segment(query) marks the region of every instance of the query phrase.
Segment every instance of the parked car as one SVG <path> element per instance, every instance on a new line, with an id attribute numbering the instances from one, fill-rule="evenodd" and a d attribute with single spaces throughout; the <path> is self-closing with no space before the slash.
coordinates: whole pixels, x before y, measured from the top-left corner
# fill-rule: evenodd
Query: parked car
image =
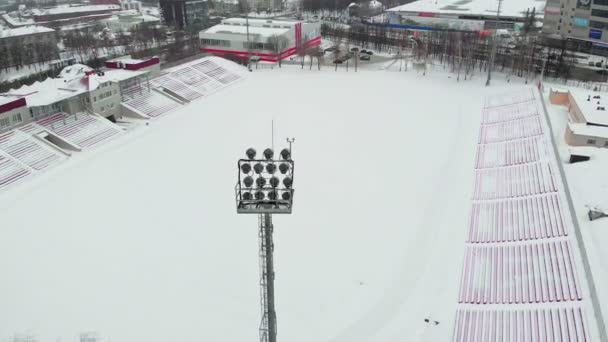
<path id="1" fill-rule="evenodd" d="M 363 54 L 360 56 L 360 60 L 365 61 L 369 61 L 371 58 L 371 56 L 367 54 Z"/>
<path id="2" fill-rule="evenodd" d="M 357 47 L 354 47 L 350 49 L 351 52 L 355 52 L 359 50 Z"/>
<path id="3" fill-rule="evenodd" d="M 336 59 L 332 62 L 335 64 L 342 64 L 343 62 L 344 61 L 340 59 Z"/>
<path id="4" fill-rule="evenodd" d="M 366 54 L 367 52 L 367 50 L 363 49 L 360 51 L 362 54 Z"/>
<path id="5" fill-rule="evenodd" d="M 373 51 L 369 50 L 367 50 L 366 53 L 371 56 L 372 54 L 373 56 Z"/>
<path id="6" fill-rule="evenodd" d="M 334 46 L 327 48 L 323 51 L 328 52 L 332 52 L 336 50 L 336 47 L 332 47 Z"/>

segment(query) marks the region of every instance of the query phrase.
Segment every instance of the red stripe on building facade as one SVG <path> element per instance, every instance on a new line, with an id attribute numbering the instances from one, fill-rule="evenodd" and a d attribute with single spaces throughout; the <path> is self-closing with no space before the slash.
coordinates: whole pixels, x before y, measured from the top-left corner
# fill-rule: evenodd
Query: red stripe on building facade
<path id="1" fill-rule="evenodd" d="M 19 99 L 0 105 L 0 113 L 4 113 L 17 108 L 24 107 L 26 106 L 26 99 L 24 98 L 19 98 Z"/>
<path id="2" fill-rule="evenodd" d="M 201 52 L 205 52 L 223 56 L 229 54 L 235 55 L 241 58 L 246 58 L 249 53 L 253 56 L 261 57 L 260 60 L 265 61 L 273 62 L 277 62 L 279 57 L 282 59 L 292 56 L 296 53 L 298 49 L 296 47 L 292 47 L 283 51 L 278 54 L 266 53 L 252 52 L 236 50 L 210 49 L 212 48 L 201 48 Z M 309 47 L 316 46 L 320 45 L 321 41 L 321 37 L 319 36 L 308 41 L 304 43 L 304 47 Z"/>

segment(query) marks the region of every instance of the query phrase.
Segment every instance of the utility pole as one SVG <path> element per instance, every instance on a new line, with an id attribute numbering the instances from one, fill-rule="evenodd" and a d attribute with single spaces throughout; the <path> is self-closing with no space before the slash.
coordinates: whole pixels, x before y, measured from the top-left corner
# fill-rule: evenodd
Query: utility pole
<path id="1" fill-rule="evenodd" d="M 496 0 L 498 1 L 496 21 L 494 32 L 491 43 L 492 45 L 491 49 L 490 54 L 488 69 L 488 74 L 486 84 L 486 86 L 489 86 L 491 81 L 491 72 L 494 62 L 496 52 L 497 44 L 497 32 L 500 19 L 500 14 L 502 3 L 503 0 Z"/>

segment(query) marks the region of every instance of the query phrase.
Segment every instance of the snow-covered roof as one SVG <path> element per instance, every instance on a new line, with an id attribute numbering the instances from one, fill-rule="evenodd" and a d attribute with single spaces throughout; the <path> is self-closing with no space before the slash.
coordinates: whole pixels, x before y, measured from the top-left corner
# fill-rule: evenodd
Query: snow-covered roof
<path id="1" fill-rule="evenodd" d="M 389 12 L 430 13 L 445 15 L 468 15 L 495 16 L 497 9 L 497 0 L 418 0 L 414 2 L 388 9 Z M 501 16 L 506 17 L 524 17 L 527 9 L 536 8 L 536 15 L 541 17 L 544 12 L 545 4 L 546 0 L 511 0 L 502 2 L 501 12 Z"/>
<path id="2" fill-rule="evenodd" d="M 248 21 L 249 27 L 263 27 L 265 26 L 290 28 L 295 26 L 299 22 L 297 21 L 276 20 L 270 19 L 256 19 L 250 18 Z M 247 25 L 247 20 L 247 19 L 243 18 L 230 18 L 222 20 L 222 24 L 233 25 Z"/>
<path id="3" fill-rule="evenodd" d="M 579 123 L 569 122 L 568 126 L 572 132 L 576 135 L 580 135 L 588 137 L 593 137 L 604 138 L 608 139 L 608 127 L 596 126 L 588 125 L 584 123 Z"/>
<path id="4" fill-rule="evenodd" d="M 247 26 L 238 26 L 232 25 L 218 24 L 204 31 L 204 33 L 208 33 L 212 34 L 216 33 L 237 34 L 241 35 L 243 34 L 247 34 Z M 290 28 L 274 28 L 258 27 L 249 25 L 249 34 L 257 35 L 265 37 L 269 37 L 275 35 L 280 35 L 290 30 Z"/>
<path id="5" fill-rule="evenodd" d="M 0 27 L 0 38 L 5 38 L 9 37 L 29 35 L 43 33 L 47 33 L 54 32 L 54 30 L 46 27 L 40 26 L 25 26 L 27 27 L 11 28 L 6 28 Z"/>
<path id="6" fill-rule="evenodd" d="M 51 15 L 69 13 L 87 12 L 102 11 L 116 11 L 121 9 L 120 5 L 105 4 L 103 5 L 94 5 L 74 6 L 64 5 L 46 9 L 32 9 L 32 13 L 35 15 Z"/>
<path id="7" fill-rule="evenodd" d="M 0 106 L 14 101 L 22 97 L 9 94 L 0 94 Z"/>
<path id="8" fill-rule="evenodd" d="M 29 106 L 40 106 L 49 105 L 84 93 L 96 89 L 101 84 L 107 82 L 117 82 L 141 75 L 147 71 L 134 71 L 119 69 L 114 69 L 103 71 L 103 73 L 93 73 L 87 76 L 86 73 L 92 71 L 90 67 L 80 64 L 76 64 L 67 67 L 62 70 L 58 78 L 48 78 L 41 82 L 36 82 L 31 85 L 25 85 L 20 88 L 8 91 L 7 95 L 18 96 L 25 96 Z"/>
<path id="9" fill-rule="evenodd" d="M 608 95 L 593 92 L 578 90 L 571 90 L 570 92 L 580 110 L 584 117 L 586 122 L 608 126 Z M 605 109 L 597 109 L 601 107 Z M 598 97 L 600 98 L 593 98 Z"/>

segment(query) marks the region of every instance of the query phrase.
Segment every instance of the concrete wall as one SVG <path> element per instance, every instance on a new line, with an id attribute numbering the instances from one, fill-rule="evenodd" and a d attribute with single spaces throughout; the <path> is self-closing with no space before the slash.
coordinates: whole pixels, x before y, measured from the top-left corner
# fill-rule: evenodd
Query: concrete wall
<path id="1" fill-rule="evenodd" d="M 568 125 L 565 131 L 565 140 L 568 145 L 575 146 L 591 146 L 604 148 L 607 147 L 608 139 L 606 138 L 590 136 L 582 135 L 574 133 Z"/>
<path id="2" fill-rule="evenodd" d="M 568 108 L 570 115 L 571 119 L 575 122 L 580 123 L 585 123 L 586 121 L 584 116 L 580 108 L 575 100 L 569 92 L 569 103 Z"/>
<path id="3" fill-rule="evenodd" d="M 552 104 L 568 106 L 570 100 L 569 99 L 569 93 L 568 91 L 553 89 L 553 87 L 550 91 L 549 97 L 550 101 Z"/>

